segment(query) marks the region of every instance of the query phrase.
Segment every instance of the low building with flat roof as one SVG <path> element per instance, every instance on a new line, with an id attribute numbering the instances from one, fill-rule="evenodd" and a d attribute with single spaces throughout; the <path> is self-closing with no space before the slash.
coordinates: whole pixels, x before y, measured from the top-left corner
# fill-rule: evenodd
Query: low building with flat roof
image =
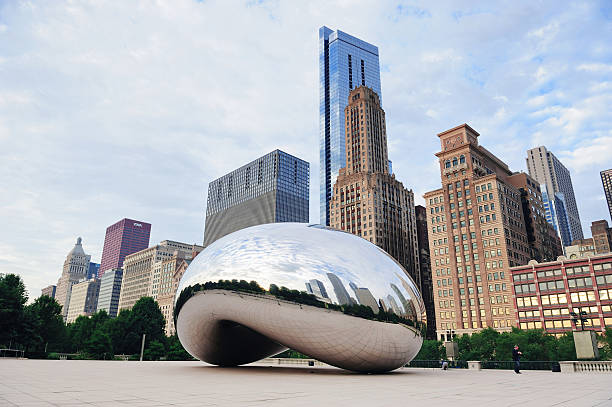
<path id="1" fill-rule="evenodd" d="M 510 268 L 513 284 L 513 295 L 519 327 L 523 329 L 544 329 L 547 333 L 560 334 L 574 330 L 582 330 L 582 323 L 574 321 L 574 313 L 578 315 L 582 312 L 586 312 L 584 329 L 602 332 L 607 327 L 612 327 L 612 253 L 590 257 L 571 259 L 560 257 L 557 261 L 542 263 L 532 260 L 527 265 Z"/>
<path id="2" fill-rule="evenodd" d="M 55 285 L 49 285 L 41 290 L 41 296 L 47 295 L 48 296 L 55 299 L 56 287 Z"/>

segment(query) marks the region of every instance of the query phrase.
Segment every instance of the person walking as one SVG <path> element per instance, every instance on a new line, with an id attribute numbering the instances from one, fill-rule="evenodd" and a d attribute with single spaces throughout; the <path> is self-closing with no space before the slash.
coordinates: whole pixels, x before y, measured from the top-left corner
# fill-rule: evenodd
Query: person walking
<path id="1" fill-rule="evenodd" d="M 514 363 L 514 369 L 515 373 L 520 374 L 522 373 L 519 371 L 520 367 L 520 357 L 523 353 L 519 351 L 519 346 L 515 345 L 512 352 L 512 356 Z"/>

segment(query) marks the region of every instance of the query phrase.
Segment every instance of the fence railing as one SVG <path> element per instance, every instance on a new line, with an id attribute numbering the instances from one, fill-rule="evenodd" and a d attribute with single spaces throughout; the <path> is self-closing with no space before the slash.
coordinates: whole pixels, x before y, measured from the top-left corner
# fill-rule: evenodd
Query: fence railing
<path id="1" fill-rule="evenodd" d="M 565 361 L 560 363 L 562 373 L 563 372 L 571 373 L 574 372 L 581 372 L 585 373 L 589 372 L 600 373 L 612 373 L 612 361 Z"/>
<path id="2" fill-rule="evenodd" d="M 442 361 L 438 360 L 413 360 L 403 367 L 427 368 L 442 368 Z M 468 364 L 467 361 L 457 360 L 449 361 L 451 360 L 446 360 L 449 368 L 468 368 Z"/>
<path id="3" fill-rule="evenodd" d="M 553 361 L 521 361 L 520 366 L 521 370 L 538 370 L 559 371 L 559 362 Z M 514 361 L 481 361 L 481 369 L 497 369 L 510 370 L 514 369 Z M 442 368 L 442 361 L 438 360 L 413 360 L 403 367 L 428 368 Z M 468 368 L 468 361 L 456 360 L 451 361 L 447 360 L 448 366 L 450 368 Z"/>
<path id="4" fill-rule="evenodd" d="M 559 371 L 559 362 L 555 361 L 520 361 L 520 370 L 538 370 Z M 514 370 L 514 361 L 481 361 L 481 369 L 491 369 Z"/>

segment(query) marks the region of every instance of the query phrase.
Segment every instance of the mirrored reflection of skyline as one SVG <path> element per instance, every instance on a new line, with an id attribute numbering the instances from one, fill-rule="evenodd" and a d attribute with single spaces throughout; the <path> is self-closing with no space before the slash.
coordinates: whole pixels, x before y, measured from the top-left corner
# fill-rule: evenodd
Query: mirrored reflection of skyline
<path id="1" fill-rule="evenodd" d="M 255 281 L 267 290 L 271 284 L 312 294 L 321 301 L 341 305 L 368 305 L 376 314 L 382 310 L 421 321 L 422 300 L 413 282 L 397 262 L 379 248 L 362 238 L 346 233 L 321 227 L 311 227 L 305 224 L 282 223 L 262 225 L 238 231 L 213 243 L 194 260 L 181 281 L 178 292 L 187 286 L 209 281 L 236 280 Z"/>

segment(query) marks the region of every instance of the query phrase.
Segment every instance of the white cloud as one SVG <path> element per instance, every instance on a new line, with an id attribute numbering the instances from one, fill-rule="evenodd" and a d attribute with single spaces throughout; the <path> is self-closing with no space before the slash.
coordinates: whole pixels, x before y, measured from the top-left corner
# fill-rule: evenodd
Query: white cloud
<path id="1" fill-rule="evenodd" d="M 612 72 L 612 64 L 598 63 L 590 63 L 586 64 L 580 64 L 577 68 L 578 71 L 583 71 L 596 73 L 603 72 Z"/>

